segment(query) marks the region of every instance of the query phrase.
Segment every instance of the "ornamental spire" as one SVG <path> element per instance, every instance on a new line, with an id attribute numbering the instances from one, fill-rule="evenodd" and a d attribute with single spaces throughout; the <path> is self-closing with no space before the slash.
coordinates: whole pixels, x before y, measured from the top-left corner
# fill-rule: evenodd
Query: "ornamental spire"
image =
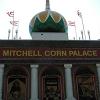
<path id="1" fill-rule="evenodd" d="M 50 5 L 49 0 L 46 0 L 46 9 L 47 11 L 50 10 Z"/>

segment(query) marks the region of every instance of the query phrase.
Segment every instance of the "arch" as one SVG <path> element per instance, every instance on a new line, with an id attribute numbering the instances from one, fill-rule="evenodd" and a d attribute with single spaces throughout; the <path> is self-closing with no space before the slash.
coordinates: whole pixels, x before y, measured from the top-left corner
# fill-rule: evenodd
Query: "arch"
<path id="1" fill-rule="evenodd" d="M 91 74 L 93 75 L 95 73 L 90 69 L 92 68 L 86 67 L 82 67 L 80 68 L 81 67 L 77 68 L 76 72 L 75 73 L 76 75 L 80 75 Z"/>
<path id="2" fill-rule="evenodd" d="M 6 77 L 7 76 L 11 74 L 22 74 L 28 76 L 29 76 L 29 72 L 25 66 L 23 65 L 9 65 L 11 66 L 6 66 L 8 67 L 5 73 Z M 16 71 L 17 71 L 17 72 L 16 73 Z"/>
<path id="3" fill-rule="evenodd" d="M 56 65 L 44 65 L 40 67 L 42 68 L 41 71 L 39 73 L 39 77 L 41 77 L 41 76 L 46 70 L 50 70 L 54 71 L 55 69 L 62 77 L 63 75 L 63 71 L 62 73 L 61 67 L 64 67 L 62 66 L 58 65 L 60 66 Z"/>
<path id="4" fill-rule="evenodd" d="M 61 75 L 61 71 L 60 73 L 59 68 L 55 67 L 57 68 L 48 68 L 44 69 L 44 72 L 43 70 L 42 75 L 46 74 L 47 75 Z"/>
<path id="5" fill-rule="evenodd" d="M 30 76 L 29 71 L 25 65 L 19 64 L 15 65 L 11 64 L 12 65 L 6 65 L 5 72 L 4 88 L 5 93 L 4 96 L 4 100 L 15 99 L 19 96 L 19 97 L 21 100 L 25 99 L 23 100 L 28 100 L 30 95 L 30 89 L 29 91 L 30 86 L 29 88 L 30 84 L 29 86 L 30 82 Z M 13 85 L 17 83 L 18 83 L 19 85 L 20 86 L 17 85 Z M 14 98 L 14 95 L 18 95 L 16 96 Z M 14 86 L 14 90 L 13 88 Z"/>
<path id="6" fill-rule="evenodd" d="M 62 72 L 59 67 L 55 65 L 56 66 L 52 65 L 54 66 L 47 65 L 49 66 L 42 67 L 42 68 L 39 74 L 41 74 L 38 76 L 40 76 L 39 80 L 41 89 L 40 92 L 41 98 L 40 96 L 41 100 L 43 100 L 49 98 L 50 95 L 54 95 L 51 93 L 55 92 L 53 93 L 57 96 L 54 98 L 60 98 L 60 100 L 64 100 L 62 99 L 64 96 L 64 88 L 63 90 L 64 85 L 64 81 Z M 53 92 L 50 92 L 51 91 Z"/>
<path id="7" fill-rule="evenodd" d="M 86 66 L 82 67 L 84 66 L 80 67 L 77 67 L 75 71 L 74 69 L 74 76 L 75 74 L 74 79 L 75 85 L 74 83 L 75 87 L 74 85 L 76 91 L 77 99 L 78 100 L 86 100 L 84 99 L 89 100 L 97 100 L 97 95 L 96 91 L 97 93 L 96 88 L 96 77 L 95 72 L 90 68 L 92 67 Z"/>

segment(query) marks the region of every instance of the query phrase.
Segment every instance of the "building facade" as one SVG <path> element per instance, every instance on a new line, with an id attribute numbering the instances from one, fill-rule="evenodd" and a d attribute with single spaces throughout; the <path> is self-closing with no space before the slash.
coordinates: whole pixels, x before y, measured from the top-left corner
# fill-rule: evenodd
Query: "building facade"
<path id="1" fill-rule="evenodd" d="M 6 41 L 4 40 L 0 41 L 0 78 L 0 94 L 1 100 L 52 100 L 83 100 L 85 99 L 90 100 L 99 100 L 99 96 L 100 76 L 100 48 L 99 41 L 49 41 L 19 40 L 12 40 Z"/>
<path id="2" fill-rule="evenodd" d="M 63 16 L 56 12 L 50 10 L 49 0 L 46 0 L 46 10 L 37 14 L 37 15 L 33 17 L 30 23 L 29 27 L 30 33 L 32 37 L 32 40 L 0 40 L 0 100 L 99 100 L 100 98 L 100 41 L 72 40 L 68 40 L 68 29 L 67 22 L 64 18 Z"/>

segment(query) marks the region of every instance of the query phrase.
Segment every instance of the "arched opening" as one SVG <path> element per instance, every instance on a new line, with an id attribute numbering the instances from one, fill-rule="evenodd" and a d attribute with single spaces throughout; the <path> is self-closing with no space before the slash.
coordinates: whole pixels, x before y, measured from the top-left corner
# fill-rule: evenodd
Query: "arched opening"
<path id="1" fill-rule="evenodd" d="M 9 69 L 8 68 L 5 75 L 5 79 L 4 84 L 5 82 L 4 91 L 5 91 L 4 94 L 5 92 L 4 96 L 4 100 L 29 100 L 29 86 L 30 82 L 29 84 L 30 76 L 28 70 L 23 66 L 18 65 L 16 66 L 13 65 L 8 67 Z"/>
<path id="2" fill-rule="evenodd" d="M 76 71 L 75 76 L 75 81 L 76 87 L 75 85 L 76 88 L 77 100 L 97 100 L 97 95 L 96 91 L 97 93 L 96 88 L 96 80 L 95 73 L 90 69 L 92 68 L 84 67 L 80 67 L 82 68 L 78 68 Z"/>
<path id="3" fill-rule="evenodd" d="M 45 68 L 47 69 L 43 70 L 43 73 L 42 71 L 40 78 L 41 76 L 41 100 L 64 100 L 64 88 L 63 90 L 64 84 L 62 74 L 59 70 L 59 69 L 55 67 L 56 68 Z"/>

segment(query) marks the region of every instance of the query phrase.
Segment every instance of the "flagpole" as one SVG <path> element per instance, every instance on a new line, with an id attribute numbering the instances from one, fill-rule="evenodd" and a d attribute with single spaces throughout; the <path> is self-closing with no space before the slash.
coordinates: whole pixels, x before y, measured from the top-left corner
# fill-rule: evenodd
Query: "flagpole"
<path id="1" fill-rule="evenodd" d="M 77 41 L 77 33 L 76 29 L 76 25 L 75 23 L 75 27 L 76 39 Z"/>
<path id="2" fill-rule="evenodd" d="M 17 30 L 15 31 L 16 35 L 16 40 L 18 37 L 18 33 L 19 21 L 15 21 L 15 16 L 14 11 L 7 12 L 8 16 L 11 17 L 12 17 L 12 21 L 10 21 L 10 24 L 12 24 L 11 34 L 12 36 L 11 35 L 13 41 L 14 38 L 14 30 L 15 26 L 17 26 Z M 8 37 L 9 37 L 9 36 L 8 35 Z"/>
<path id="3" fill-rule="evenodd" d="M 90 33 L 89 29 L 88 31 L 88 36 L 90 41 L 91 40 Z"/>
<path id="4" fill-rule="evenodd" d="M 83 35 L 83 31 L 81 31 L 82 40 L 84 40 Z"/>
<path id="5" fill-rule="evenodd" d="M 77 13 L 78 15 L 81 19 L 82 23 L 83 31 L 85 37 L 85 41 L 86 39 L 85 29 L 84 26 L 82 13 L 78 10 Z"/>
<path id="6" fill-rule="evenodd" d="M 11 30 L 9 28 L 8 33 L 8 41 L 10 38 L 10 34 Z"/>
<path id="7" fill-rule="evenodd" d="M 12 30 L 12 39 L 13 41 L 13 37 L 14 25 L 14 14 L 12 18 L 13 18 Z M 13 10 L 13 12 L 14 12 L 14 11 Z"/>
<path id="8" fill-rule="evenodd" d="M 77 34 L 75 21 L 68 21 L 68 25 L 70 26 L 74 26 L 75 30 L 75 37 L 77 41 Z"/>
<path id="9" fill-rule="evenodd" d="M 83 17 L 81 16 L 82 23 L 84 35 L 85 37 L 85 41 L 86 39 L 85 30 L 83 21 Z"/>

